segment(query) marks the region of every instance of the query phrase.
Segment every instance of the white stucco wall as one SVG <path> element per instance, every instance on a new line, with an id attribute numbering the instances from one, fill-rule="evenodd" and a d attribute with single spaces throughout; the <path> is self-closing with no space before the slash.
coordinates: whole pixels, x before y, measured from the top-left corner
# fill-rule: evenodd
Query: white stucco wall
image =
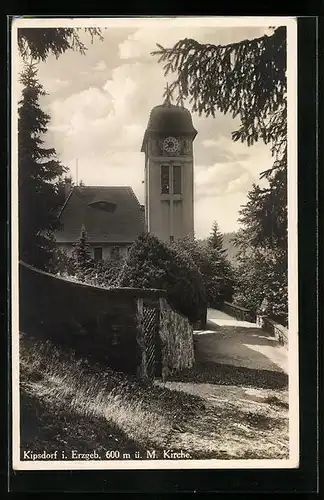
<path id="1" fill-rule="evenodd" d="M 164 241 L 170 241 L 170 237 L 179 238 L 188 234 L 194 234 L 194 209 L 193 196 L 194 192 L 193 179 L 193 157 L 191 155 L 183 157 L 163 157 L 149 156 L 146 160 L 146 174 L 145 178 L 146 182 L 146 214 L 149 232 L 154 234 Z M 173 165 L 181 165 L 182 169 L 182 194 L 172 194 L 173 178 L 172 180 Z M 161 194 L 161 165 L 170 165 L 170 194 Z M 171 205 L 173 201 L 172 216 L 171 215 Z"/>

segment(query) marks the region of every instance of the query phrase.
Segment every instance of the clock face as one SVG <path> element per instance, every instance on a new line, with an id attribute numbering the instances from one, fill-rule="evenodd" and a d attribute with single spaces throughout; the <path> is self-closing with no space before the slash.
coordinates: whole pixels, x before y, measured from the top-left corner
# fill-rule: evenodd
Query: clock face
<path id="1" fill-rule="evenodd" d="M 179 140 L 174 137 L 167 137 L 163 142 L 163 150 L 169 153 L 173 153 L 177 152 L 180 146 L 180 144 Z"/>

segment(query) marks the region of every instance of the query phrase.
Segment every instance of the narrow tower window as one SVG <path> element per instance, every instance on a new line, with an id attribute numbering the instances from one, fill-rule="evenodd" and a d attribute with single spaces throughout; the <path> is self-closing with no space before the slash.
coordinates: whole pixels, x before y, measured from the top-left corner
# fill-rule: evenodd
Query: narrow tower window
<path id="1" fill-rule="evenodd" d="M 169 194 L 170 190 L 169 181 L 169 166 L 167 165 L 162 165 L 161 168 L 161 193 L 164 194 Z"/>
<path id="2" fill-rule="evenodd" d="M 174 165 L 173 168 L 173 193 L 176 194 L 180 194 L 182 193 L 181 176 L 181 166 L 179 165 Z"/>

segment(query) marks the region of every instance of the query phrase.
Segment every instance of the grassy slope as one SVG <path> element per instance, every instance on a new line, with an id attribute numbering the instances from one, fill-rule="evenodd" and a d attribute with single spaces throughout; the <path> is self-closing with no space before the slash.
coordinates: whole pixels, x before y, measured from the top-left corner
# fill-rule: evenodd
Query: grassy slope
<path id="1" fill-rule="evenodd" d="M 21 448 L 40 452 L 44 450 L 64 450 L 68 456 L 73 448 L 83 453 L 97 450 L 103 458 L 106 450 L 115 449 L 130 453 L 136 450 L 140 451 L 141 458 L 146 458 L 146 450 L 155 449 L 159 454 L 164 449 L 182 450 L 190 452 L 192 458 L 287 458 L 288 446 L 287 393 L 282 380 L 278 380 L 278 389 L 273 380 L 270 387 L 249 388 L 230 385 L 230 374 L 226 374 L 226 385 L 222 385 L 221 366 L 209 368 L 219 375 L 209 382 L 195 380 L 195 369 L 191 375 L 185 374 L 183 379 L 147 386 L 98 366 L 90 366 L 86 361 L 78 360 L 70 354 L 61 352 L 49 344 L 40 343 L 22 336 L 20 350 L 21 370 Z"/>

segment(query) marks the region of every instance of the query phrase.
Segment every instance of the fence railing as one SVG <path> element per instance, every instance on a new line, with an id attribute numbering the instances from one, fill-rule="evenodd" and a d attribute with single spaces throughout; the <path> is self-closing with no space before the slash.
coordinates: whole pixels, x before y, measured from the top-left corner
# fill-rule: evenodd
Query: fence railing
<path id="1" fill-rule="evenodd" d="M 228 302 L 225 301 L 223 305 L 223 311 L 241 321 L 244 321 L 255 322 L 256 318 L 256 317 L 255 313 L 244 307 L 239 306 L 235 304 Z"/>
<path id="2" fill-rule="evenodd" d="M 282 325 L 267 317 L 263 317 L 263 329 L 268 332 L 272 334 L 278 341 L 281 345 L 283 345 L 287 346 L 288 344 L 288 329 Z"/>
<path id="3" fill-rule="evenodd" d="M 288 345 L 288 329 L 274 320 L 266 316 L 259 317 L 260 321 L 260 327 L 265 331 L 269 333 L 276 338 L 281 345 Z M 256 313 L 244 307 L 228 302 L 224 302 L 223 307 L 223 311 L 241 321 L 245 321 L 254 322 L 258 319 Z"/>

